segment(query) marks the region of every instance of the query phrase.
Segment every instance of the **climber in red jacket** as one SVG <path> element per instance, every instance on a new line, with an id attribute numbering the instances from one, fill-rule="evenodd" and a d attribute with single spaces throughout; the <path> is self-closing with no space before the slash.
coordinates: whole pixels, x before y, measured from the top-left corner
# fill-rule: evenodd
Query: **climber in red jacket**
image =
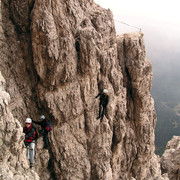
<path id="1" fill-rule="evenodd" d="M 35 126 L 32 125 L 32 121 L 31 118 L 27 118 L 25 121 L 25 127 L 23 129 L 23 133 L 25 133 L 25 138 L 24 142 L 27 149 L 26 150 L 26 155 L 27 157 L 30 161 L 30 168 L 32 168 L 34 163 L 35 149 L 35 142 L 36 134 L 36 130 Z"/>

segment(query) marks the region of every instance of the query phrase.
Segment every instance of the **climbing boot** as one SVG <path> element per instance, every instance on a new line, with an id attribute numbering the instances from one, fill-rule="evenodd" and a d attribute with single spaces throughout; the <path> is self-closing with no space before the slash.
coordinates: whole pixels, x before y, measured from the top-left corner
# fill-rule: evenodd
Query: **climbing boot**
<path id="1" fill-rule="evenodd" d="M 30 167 L 31 168 L 33 168 L 33 164 L 31 162 Z"/>

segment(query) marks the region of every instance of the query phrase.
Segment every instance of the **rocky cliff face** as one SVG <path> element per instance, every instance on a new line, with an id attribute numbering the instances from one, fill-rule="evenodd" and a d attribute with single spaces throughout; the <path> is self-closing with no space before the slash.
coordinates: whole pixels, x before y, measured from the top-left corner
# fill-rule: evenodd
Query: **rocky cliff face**
<path id="1" fill-rule="evenodd" d="M 150 93 L 152 77 L 152 66 L 146 56 L 142 33 L 126 34 L 116 37 L 112 13 L 108 10 L 103 9 L 92 1 L 86 0 L 71 0 L 67 1 L 59 0 L 30 0 L 26 1 L 20 0 L 1 0 L 1 51 L 0 70 L 2 74 L 0 90 L 1 102 L 1 144 L 3 148 L 1 152 L 1 177 L 9 179 L 55 179 L 84 179 L 88 180 L 101 179 L 105 180 L 118 179 L 128 180 L 133 179 L 141 180 L 146 179 L 162 179 L 158 162 L 154 152 L 154 130 L 156 122 L 156 117 L 154 109 L 154 103 Z M 48 150 L 44 150 L 42 138 L 38 139 L 36 150 L 36 165 L 34 170 L 29 170 L 23 146 L 23 138 L 22 129 L 26 117 L 38 118 L 43 113 L 53 122 L 53 130 L 49 138 L 51 146 Z M 94 97 L 104 88 L 109 90 L 110 101 L 108 105 L 106 115 L 101 123 L 97 118 L 98 114 L 98 100 Z"/>
<path id="2" fill-rule="evenodd" d="M 174 136 L 167 144 L 166 149 L 164 153 L 161 158 L 161 160 L 162 172 L 167 173 L 169 178 L 169 179 L 174 180 L 179 180 L 180 178 L 180 161 L 179 163 L 180 155 L 180 137 L 178 136 Z"/>

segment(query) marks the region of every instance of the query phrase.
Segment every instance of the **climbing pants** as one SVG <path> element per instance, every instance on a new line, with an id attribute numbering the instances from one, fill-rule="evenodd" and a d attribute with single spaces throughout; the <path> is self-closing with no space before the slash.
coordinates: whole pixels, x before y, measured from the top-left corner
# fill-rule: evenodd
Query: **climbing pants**
<path id="1" fill-rule="evenodd" d="M 105 112 L 106 106 L 103 106 L 103 105 L 99 103 L 99 117 L 101 117 L 101 121 L 103 119 Z M 101 113 L 101 111 L 102 111 L 102 112 Z"/>
<path id="2" fill-rule="evenodd" d="M 26 154 L 27 158 L 29 159 L 31 164 L 32 164 L 36 163 L 34 162 L 35 150 L 35 141 L 31 141 L 33 142 L 29 143 L 29 145 L 27 145 Z"/>
<path id="3" fill-rule="evenodd" d="M 44 131 L 43 139 L 44 141 L 44 146 L 46 149 L 49 145 L 48 135 L 48 131 Z"/>

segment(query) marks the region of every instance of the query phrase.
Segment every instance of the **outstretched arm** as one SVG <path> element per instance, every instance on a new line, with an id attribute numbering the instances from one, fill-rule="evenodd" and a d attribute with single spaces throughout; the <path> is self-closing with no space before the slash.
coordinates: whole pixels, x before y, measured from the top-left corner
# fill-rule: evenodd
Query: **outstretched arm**
<path id="1" fill-rule="evenodd" d="M 99 97 L 101 93 L 99 93 L 95 98 Z"/>
<path id="2" fill-rule="evenodd" d="M 37 121 L 32 120 L 33 123 L 40 125 L 42 124 L 42 121 L 39 122 Z"/>

